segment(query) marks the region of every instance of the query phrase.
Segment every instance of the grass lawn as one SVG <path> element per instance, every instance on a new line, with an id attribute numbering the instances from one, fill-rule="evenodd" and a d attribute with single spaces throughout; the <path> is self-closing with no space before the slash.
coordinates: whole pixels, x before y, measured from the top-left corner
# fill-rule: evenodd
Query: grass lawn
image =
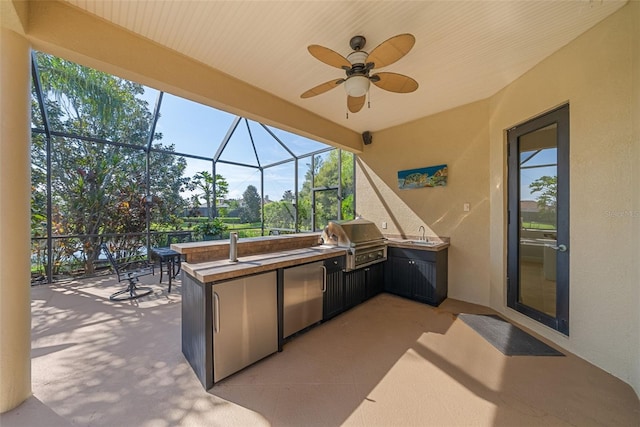
<path id="1" fill-rule="evenodd" d="M 551 230 L 556 230 L 558 226 L 551 224 L 547 224 L 535 222 L 522 222 L 522 228 L 527 229 Z"/>

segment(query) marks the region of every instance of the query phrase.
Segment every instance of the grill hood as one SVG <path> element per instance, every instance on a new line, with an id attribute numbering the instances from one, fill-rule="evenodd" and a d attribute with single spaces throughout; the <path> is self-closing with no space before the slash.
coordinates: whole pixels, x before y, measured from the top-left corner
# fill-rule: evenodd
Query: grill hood
<path id="1" fill-rule="evenodd" d="M 334 245 L 341 247 L 354 248 L 359 246 L 376 242 L 383 242 L 384 238 L 377 226 L 373 222 L 360 218 L 348 221 L 330 221 L 322 233 L 322 237 L 325 244 Z"/>

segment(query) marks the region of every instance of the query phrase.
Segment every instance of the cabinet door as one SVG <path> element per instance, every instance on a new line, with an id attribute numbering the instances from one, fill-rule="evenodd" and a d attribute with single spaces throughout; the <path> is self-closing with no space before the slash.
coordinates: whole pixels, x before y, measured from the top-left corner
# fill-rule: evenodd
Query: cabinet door
<path id="1" fill-rule="evenodd" d="M 366 299 L 370 298 L 382 292 L 384 287 L 384 266 L 383 262 L 378 264 L 374 264 L 369 267 L 365 268 L 366 280 Z"/>
<path id="2" fill-rule="evenodd" d="M 402 257 L 388 257 L 386 264 L 385 285 L 385 290 L 391 293 L 410 298 L 412 295 L 411 289 L 410 260 Z"/>
<path id="3" fill-rule="evenodd" d="M 426 261 L 413 259 L 415 260 L 411 260 L 412 291 L 413 295 L 412 298 L 418 301 L 434 304 L 436 277 L 436 269 L 434 263 Z"/>
<path id="4" fill-rule="evenodd" d="M 335 270 L 332 272 L 327 272 L 326 281 L 326 290 L 324 294 L 323 315 L 323 320 L 327 320 L 335 316 L 344 310 L 344 301 L 343 274 L 341 270 Z"/>
<path id="5" fill-rule="evenodd" d="M 364 301 L 366 294 L 366 278 L 364 269 L 350 271 L 344 275 L 345 305 L 344 309 L 348 309 Z"/>

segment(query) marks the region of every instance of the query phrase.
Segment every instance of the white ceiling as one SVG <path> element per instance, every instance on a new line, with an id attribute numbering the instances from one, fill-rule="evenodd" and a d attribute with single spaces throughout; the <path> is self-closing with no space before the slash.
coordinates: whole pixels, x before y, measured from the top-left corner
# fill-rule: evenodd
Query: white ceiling
<path id="1" fill-rule="evenodd" d="M 193 1 L 188 0 L 156 1 L 131 0 L 125 1 L 67 0 L 73 5 L 293 103 L 358 132 L 379 130 L 491 96 L 548 56 L 624 5 L 627 0 L 533 1 Z M 300 94 L 312 87 L 329 80 L 344 77 L 344 72 L 320 62 L 307 52 L 307 45 L 317 44 L 330 48 L 345 56 L 350 53 L 349 40 L 353 35 L 363 35 L 368 40 L 364 50 L 369 51 L 388 38 L 401 33 L 412 33 L 416 38 L 416 45 L 403 59 L 379 70 L 401 73 L 413 77 L 420 85 L 417 91 L 409 94 L 390 93 L 371 85 L 369 107 L 347 117 L 346 96 L 342 86 L 310 99 L 301 99 Z"/>

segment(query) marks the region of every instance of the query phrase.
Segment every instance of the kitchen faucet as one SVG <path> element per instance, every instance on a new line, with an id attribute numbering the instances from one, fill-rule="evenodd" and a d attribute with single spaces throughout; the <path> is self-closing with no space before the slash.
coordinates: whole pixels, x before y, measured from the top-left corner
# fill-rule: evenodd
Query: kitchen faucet
<path id="1" fill-rule="evenodd" d="M 237 255 L 238 233 L 236 232 L 231 232 L 230 235 L 229 252 L 230 250 L 229 261 L 232 262 L 237 262 L 238 260 Z"/>
<path id="2" fill-rule="evenodd" d="M 419 233 L 421 229 L 422 231 L 422 236 L 421 240 L 424 241 L 426 241 L 425 233 L 426 231 L 424 226 L 422 224 L 419 228 Z"/>

